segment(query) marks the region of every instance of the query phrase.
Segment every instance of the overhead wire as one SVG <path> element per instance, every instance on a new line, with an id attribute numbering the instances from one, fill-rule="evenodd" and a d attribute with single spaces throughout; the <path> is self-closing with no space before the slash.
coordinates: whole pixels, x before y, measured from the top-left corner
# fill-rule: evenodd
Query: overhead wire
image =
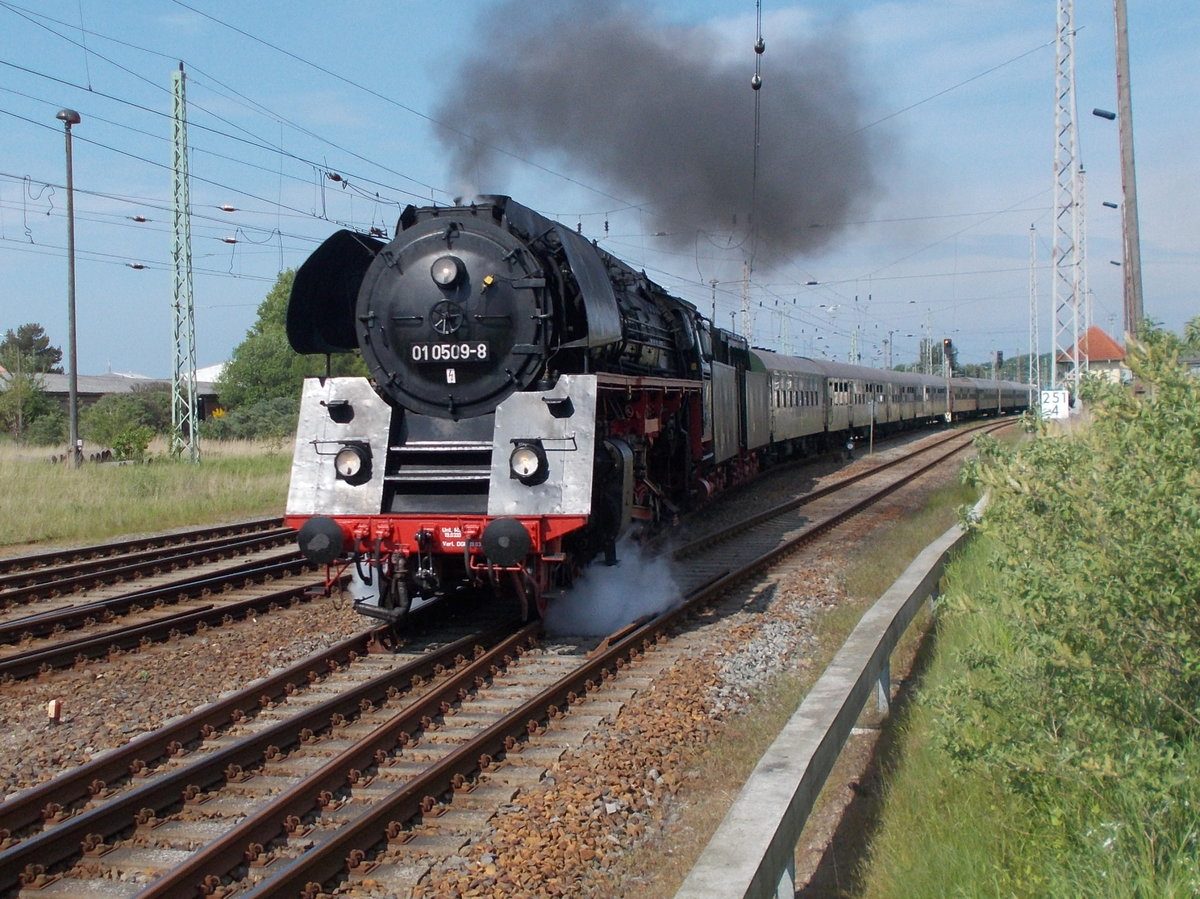
<path id="1" fill-rule="evenodd" d="M 311 166 L 321 165 L 321 163 L 287 151 L 251 134 L 239 126 L 230 126 L 251 135 L 245 138 L 196 122 L 189 122 L 189 128 L 234 141 Z M 93 94 L 159 118 L 169 119 L 171 114 L 104 92 L 84 87 L 68 80 L 0 59 L 0 64 L 65 86 L 88 91 Z M 169 140 L 164 136 L 141 130 L 127 124 L 92 114 L 94 118 L 124 129 L 163 141 Z M 362 176 L 361 180 L 423 201 L 425 196 L 402 187 L 387 184 Z M 381 165 L 358 154 L 346 151 L 356 158 L 424 187 L 434 188 L 404 174 Z M 342 150 L 339 146 L 312 132 L 293 126 L 306 135 Z M 1 90 L 41 102 L 48 101 L 14 89 L 1 87 Z M 211 114 L 202 104 L 197 104 L 194 100 L 189 102 L 189 106 Z M 254 164 L 222 154 L 225 158 L 250 166 Z M 214 116 L 219 121 L 230 124 L 227 120 L 219 116 Z M 287 119 L 276 119 L 290 125 Z M 6 5 L 0 1 L 0 6 Z"/>
<path id="2" fill-rule="evenodd" d="M 170 170 L 171 166 L 167 163 L 159 162 L 87 137 L 76 134 L 73 138 L 74 141 L 101 148 L 156 168 Z M 193 174 L 189 176 L 191 180 L 215 186 L 227 191 L 268 204 L 274 203 L 274 201 L 242 189 L 228 185 L 216 180 Z M 0 109 L 0 113 L 19 119 L 37 127 L 54 130 L 53 126 L 29 118 L 8 110 Z M 283 208 L 311 217 L 311 214 L 296 207 L 284 204 Z M 336 224 L 348 224 L 334 219 L 327 219 Z"/>
<path id="3" fill-rule="evenodd" d="M 484 140 L 475 135 L 463 130 L 451 122 L 444 121 L 401 102 L 394 97 L 387 95 L 273 43 L 180 0 L 172 0 L 175 4 L 245 37 L 366 93 L 459 136 L 473 141 L 485 148 L 521 162 L 529 166 L 604 197 L 626 205 L 630 208 L 639 208 L 645 204 L 634 203 L 596 186 L 570 176 L 523 156 L 516 152 Z"/>
<path id="4" fill-rule="evenodd" d="M 355 82 L 286 50 L 219 19 L 216 17 L 197 9 L 179 0 L 174 0 L 178 5 L 215 22 L 220 25 L 231 29 L 249 38 L 314 68 L 340 80 L 352 85 L 392 104 L 406 110 L 427 120 L 442 125 L 446 125 L 434 118 L 409 107 L 402 103 L 396 101 L 394 97 L 389 97 Z M 753 154 L 751 185 L 751 223 L 753 227 L 757 203 L 757 198 L 759 186 L 759 150 L 761 143 L 761 109 L 759 99 L 759 91 L 755 90 L 755 104 Z M 889 114 L 856 130 L 862 130 L 892 118 L 959 87 L 979 78 L 1034 52 L 1045 45 L 1040 46 L 1010 59 L 1005 62 L 977 74 L 918 102 Z M 317 165 L 310 160 L 302 160 L 302 158 L 283 151 L 282 147 L 263 142 L 256 138 L 252 140 L 243 138 L 239 138 L 235 135 L 226 133 L 216 129 L 208 129 L 214 134 L 234 140 L 243 140 L 249 145 L 279 153 L 281 157 L 285 157 L 306 162 L 311 165 Z M 611 194 L 593 187 L 575 179 L 571 178 L 523 157 L 518 154 L 505 153 L 517 160 L 531 165 L 537 168 L 598 193 L 624 204 L 627 202 Z M 762 32 L 762 19 L 761 0 L 757 0 L 756 5 L 756 58 L 755 73 L 756 77 L 761 77 L 761 63 L 762 47 L 764 47 Z M 217 79 L 205 74 L 205 76 L 223 88 L 230 91 L 252 105 L 258 105 L 261 110 L 266 108 L 245 97 L 222 83 Z M 270 200 L 233 188 L 227 188 L 235 191 L 240 195 L 265 203 L 276 204 L 276 200 Z M 628 203 L 618 208 L 621 210 L 630 209 L 642 209 L 651 204 L 643 203 Z M 282 208 L 287 209 L 299 216 L 311 216 L 311 214 L 299 209 L 280 204 Z M 391 171 L 398 176 L 411 180 L 415 183 L 425 187 L 430 187 L 400 172 Z M 694 285 L 699 289 L 708 290 L 708 284 L 702 279 Z M 150 160 L 145 160 L 133 154 L 127 154 L 130 158 L 139 159 L 160 167 L 166 168 Z M 128 69 L 118 64 L 113 63 L 123 70 L 129 72 L 143 81 L 150 82 Z M 752 264 L 755 259 L 757 248 L 752 242 L 750 258 Z M 839 282 L 831 281 L 825 282 L 822 286 L 840 283 L 851 283 L 852 279 L 846 279 Z M 295 124 L 281 117 L 277 117 L 278 122 L 285 123 L 290 127 L 296 127 Z M 251 134 L 239 126 L 226 122 L 230 127 L 247 134 Z M 95 53 L 88 48 L 85 42 L 78 45 L 88 54 Z M 888 267 L 884 267 L 875 270 L 865 277 L 877 276 L 879 272 Z M 0 3 L 0 5 L 11 10 L 18 9 L 10 3 Z M 99 93 L 92 90 L 90 73 L 89 69 L 88 85 L 86 89 L 94 93 Z M 319 140 L 326 140 L 310 132 L 303 132 Z M 766 289 L 767 285 L 761 285 L 755 282 L 756 289 Z M 89 33 L 82 26 L 82 14 L 79 30 L 84 33 Z M 255 168 L 262 168 L 240 160 L 240 164 L 248 165 Z M 363 192 L 364 199 L 380 199 L 376 197 L 371 197 Z M 221 187 L 220 182 L 214 181 L 207 182 Z M 506 152 L 496 147 L 488 147 L 499 152 Z M 94 141 L 88 141 L 99 146 L 107 146 Z M 107 148 L 118 152 L 124 152 L 112 147 Z M 374 165 L 374 160 L 363 160 Z M 148 110 L 159 115 L 163 115 L 154 110 Z M 157 85 L 153 85 L 160 90 L 165 90 Z M 343 148 L 338 147 L 339 151 L 346 152 Z M 894 276 L 898 277 L 918 277 L 916 276 Z M 226 121 L 217 116 L 218 121 Z M 607 222 L 608 212 L 604 213 Z M 940 216 L 930 216 L 927 218 L 936 218 Z M 392 189 L 403 190 L 402 188 L 390 188 Z M 338 146 L 330 142 L 330 146 Z M 903 260 L 895 260 L 892 264 Z M 288 175 L 289 179 L 296 176 Z M 419 196 L 413 192 L 412 196 Z M 361 188 L 356 188 L 361 193 Z M 53 29 L 47 29 L 54 33 Z M 219 95 L 219 91 L 213 91 Z M 129 104 L 136 107 L 136 104 Z M 430 188 L 436 191 L 437 188 Z M 154 51 L 143 51 L 147 52 L 156 52 Z M 706 237 L 708 232 L 704 232 Z M 131 44 L 127 46 L 136 46 Z M 121 123 L 112 123 L 118 125 Z M 136 49 L 145 50 L 143 48 Z M 106 39 L 115 40 L 111 38 Z"/>

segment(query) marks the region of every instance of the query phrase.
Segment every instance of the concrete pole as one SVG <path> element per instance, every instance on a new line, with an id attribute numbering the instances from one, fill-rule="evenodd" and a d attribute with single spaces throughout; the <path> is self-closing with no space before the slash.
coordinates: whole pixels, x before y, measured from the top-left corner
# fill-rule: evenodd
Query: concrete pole
<path id="1" fill-rule="evenodd" d="M 1123 195 L 1122 211 L 1124 254 L 1124 329 L 1127 335 L 1136 337 L 1143 318 L 1143 306 L 1139 227 L 1135 170 L 1126 0 L 1114 0 L 1118 117 Z"/>
<path id="2" fill-rule="evenodd" d="M 69 402 L 69 454 L 71 467 L 78 467 L 81 460 L 78 448 L 78 401 L 76 327 L 74 222 L 72 155 L 72 125 L 81 122 L 80 116 L 75 110 L 62 109 L 55 116 L 64 123 L 65 135 L 67 207 L 68 228 L 67 237 L 68 265 L 68 380 Z"/>

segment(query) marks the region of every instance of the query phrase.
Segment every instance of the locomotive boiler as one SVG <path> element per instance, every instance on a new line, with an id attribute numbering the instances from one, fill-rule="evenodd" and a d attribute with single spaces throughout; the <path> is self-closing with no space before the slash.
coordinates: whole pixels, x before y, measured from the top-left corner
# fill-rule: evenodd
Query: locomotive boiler
<path id="1" fill-rule="evenodd" d="M 513 597 L 528 609 L 543 606 L 549 593 L 600 553 L 612 561 L 616 542 L 632 525 L 650 526 L 672 515 L 686 499 L 713 435 L 703 399 L 717 365 L 726 391 L 734 386 L 735 367 L 715 360 L 711 327 L 694 309 L 575 232 L 504 196 L 487 196 L 470 206 L 406 208 L 390 243 L 344 230 L 328 238 L 297 271 L 287 314 L 288 341 L 299 353 L 361 352 L 371 377 L 316 378 L 305 382 L 286 515 L 307 558 L 330 566 L 329 584 L 348 570 L 359 611 L 396 622 L 413 602 L 474 584 Z M 745 344 L 726 334 L 718 354 L 745 353 Z"/>

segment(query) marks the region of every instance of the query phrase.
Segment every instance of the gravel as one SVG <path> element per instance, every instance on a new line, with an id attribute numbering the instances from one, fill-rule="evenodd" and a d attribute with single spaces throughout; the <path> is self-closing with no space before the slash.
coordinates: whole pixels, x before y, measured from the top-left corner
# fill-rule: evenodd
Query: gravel
<path id="1" fill-rule="evenodd" d="M 808 665 L 815 646 L 814 621 L 842 600 L 837 575 L 865 532 L 919 502 L 908 489 L 890 499 L 891 507 L 855 517 L 833 541 L 794 555 L 756 588 L 728 598 L 719 612 L 672 639 L 663 650 L 677 657 L 649 686 L 638 690 L 618 714 L 593 731 L 582 748 L 565 753 L 536 787 L 521 790 L 459 854 L 437 866 L 413 896 L 623 896 L 641 893 L 657 876 L 631 870 L 628 855 L 686 824 L 692 798 L 731 786 L 708 783 L 702 770 L 686 769 L 683 762 L 723 733 L 731 717 L 751 709 L 753 698 L 783 672 Z M 0 734 L 0 792 L 6 795 L 33 786 L 217 697 L 362 629 L 363 621 L 342 602 L 318 599 L 294 608 L 25 681 L 0 684 L 4 728 Z M 773 475 L 752 486 L 737 504 L 743 510 L 764 504 Z M 45 705 L 54 698 L 63 701 L 61 724 L 48 723 Z M 386 889 L 359 884 L 345 888 L 351 895 L 391 895 Z M 786 480 L 809 484 L 833 466 L 823 467 Z M 720 519 L 734 513 L 715 506 L 711 518 Z"/>
<path id="2" fill-rule="evenodd" d="M 661 868 L 641 871 L 629 856 L 677 832 L 695 833 L 705 827 L 687 818 L 692 804 L 711 793 L 724 793 L 731 802 L 739 785 L 711 782 L 701 762 L 685 768 L 684 759 L 703 758 L 704 747 L 723 733 L 733 715 L 752 710 L 752 697 L 789 669 L 809 667 L 817 639 L 812 629 L 816 619 L 845 600 L 837 578 L 867 533 L 919 505 L 926 490 L 949 479 L 944 475 L 925 478 L 920 489 L 906 488 L 868 512 L 858 515 L 816 546 L 798 552 L 755 587 L 728 598 L 717 614 L 669 641 L 678 659 L 646 689 L 638 691 L 615 719 L 593 733 L 580 750 L 566 753 L 535 788 L 525 789 L 492 819 L 490 827 L 457 856 L 440 865 L 411 895 L 425 899 L 436 897 L 564 896 L 593 898 L 642 895 L 685 872 L 664 870 L 673 860 L 655 855 L 649 863 Z M 389 895 L 352 885 L 343 891 L 349 895 Z"/>
<path id="3" fill-rule="evenodd" d="M 0 793 L 6 798 L 92 759 L 98 753 L 117 747 L 179 715 L 186 714 L 213 701 L 220 693 L 238 688 L 363 629 L 362 619 L 345 604 L 331 599 L 319 599 L 196 634 L 45 674 L 34 679 L 0 683 L 0 705 L 4 709 L 0 743 Z M 62 703 L 60 723 L 51 723 L 47 715 L 47 703 L 56 699 Z"/>

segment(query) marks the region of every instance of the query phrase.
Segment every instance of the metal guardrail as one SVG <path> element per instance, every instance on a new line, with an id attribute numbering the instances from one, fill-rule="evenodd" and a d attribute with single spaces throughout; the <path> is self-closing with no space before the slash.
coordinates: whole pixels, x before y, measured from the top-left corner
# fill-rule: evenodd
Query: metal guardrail
<path id="1" fill-rule="evenodd" d="M 795 848 L 814 805 L 852 729 L 873 692 L 885 709 L 890 692 L 890 656 L 923 602 L 934 598 L 948 558 L 967 538 L 957 524 L 927 547 L 864 615 L 772 745 L 766 751 L 674 899 L 769 899 L 794 896 Z M 972 514 L 980 513 L 985 501 L 981 500 Z"/>

